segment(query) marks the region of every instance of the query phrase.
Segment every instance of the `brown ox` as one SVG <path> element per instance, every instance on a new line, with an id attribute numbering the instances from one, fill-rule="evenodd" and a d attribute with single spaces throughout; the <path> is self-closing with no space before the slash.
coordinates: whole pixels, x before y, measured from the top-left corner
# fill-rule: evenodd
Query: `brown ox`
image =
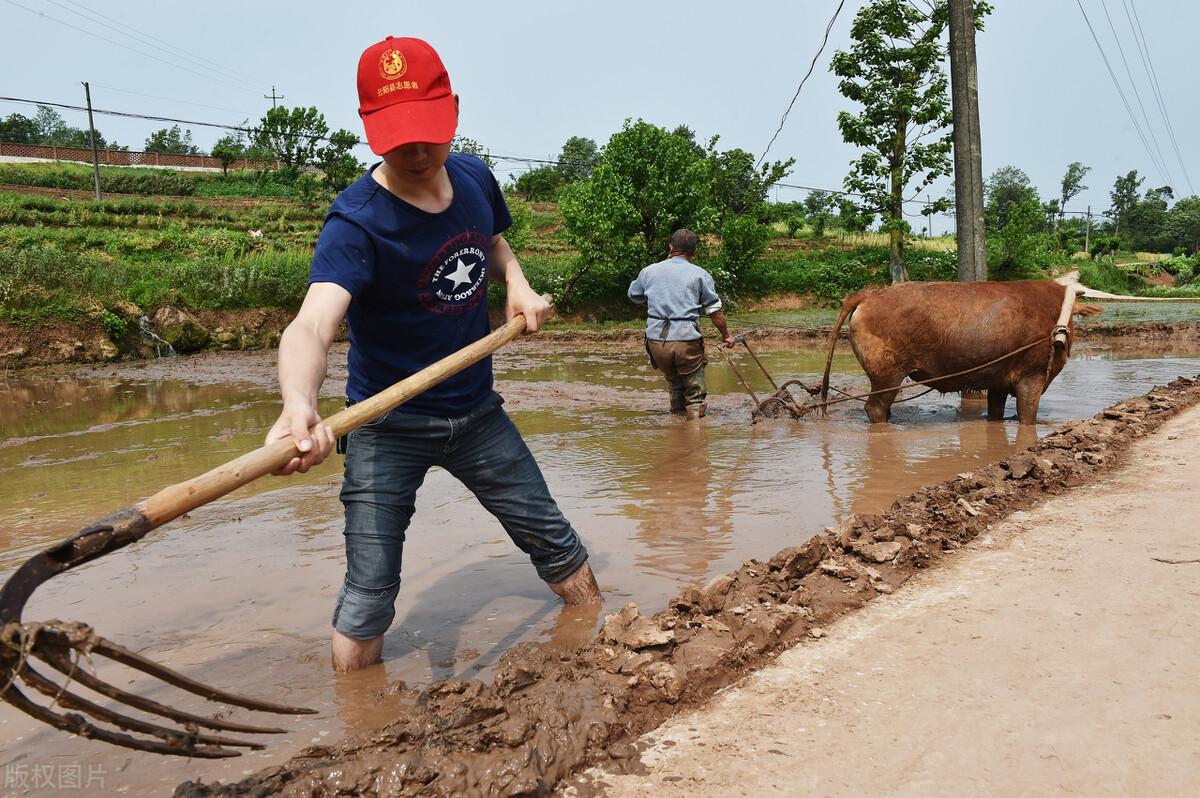
<path id="1" fill-rule="evenodd" d="M 907 377 L 943 392 L 986 389 L 989 419 L 1002 419 L 1008 395 L 1016 395 L 1019 423 L 1035 424 L 1040 397 L 1065 364 L 1073 334 L 1073 316 L 1100 313 L 1099 307 L 1074 303 L 1068 322 L 1067 346 L 1054 347 L 1051 341 L 1068 289 L 1052 281 L 1035 280 L 1007 282 L 930 283 L 912 282 L 858 292 L 846 298 L 831 337 L 821 394 L 827 398 L 832 355 L 841 325 L 849 315 L 849 337 L 854 353 L 870 380 L 872 391 L 881 391 L 866 401 L 866 412 L 873 423 L 887 421 L 900 384 Z M 940 379 L 996 360 L 993 364 L 971 373 Z M 1016 355 L 1005 356 L 1028 344 L 1036 344 Z"/>

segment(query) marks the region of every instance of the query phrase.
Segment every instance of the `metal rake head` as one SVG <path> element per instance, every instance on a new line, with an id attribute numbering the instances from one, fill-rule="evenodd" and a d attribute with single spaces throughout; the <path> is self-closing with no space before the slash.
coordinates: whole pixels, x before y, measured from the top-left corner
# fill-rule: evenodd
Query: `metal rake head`
<path id="1" fill-rule="evenodd" d="M 20 616 L 30 595 L 43 582 L 61 572 L 142 538 L 152 527 L 136 509 L 126 509 L 89 527 L 25 562 L 0 589 L 0 698 L 26 714 L 61 730 L 124 747 L 162 754 L 206 758 L 240 756 L 239 748 L 262 749 L 261 743 L 209 733 L 201 729 L 250 734 L 280 734 L 284 729 L 244 724 L 193 714 L 126 692 L 95 676 L 88 667 L 93 656 L 104 657 L 206 699 L 258 711 L 285 714 L 312 714 L 315 710 L 270 703 L 233 694 L 205 685 L 99 636 L 86 624 L 53 620 L 45 622 L 23 622 Z M 172 721 L 174 728 L 117 712 L 69 690 L 72 681 L 120 704 Z M 44 663 L 65 677 L 61 683 L 50 680 L 33 667 L 34 660 Z M 51 699 L 48 706 L 34 702 L 19 689 L 18 682 Z"/>

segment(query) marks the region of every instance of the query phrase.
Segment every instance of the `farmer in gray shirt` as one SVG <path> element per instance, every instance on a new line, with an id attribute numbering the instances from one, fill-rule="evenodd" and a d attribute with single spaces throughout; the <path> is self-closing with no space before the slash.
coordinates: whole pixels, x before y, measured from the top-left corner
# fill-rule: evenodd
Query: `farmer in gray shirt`
<path id="1" fill-rule="evenodd" d="M 685 414 L 690 419 L 703 417 L 706 412 L 706 389 L 704 380 L 705 352 L 699 321 L 700 314 L 708 315 L 722 335 L 726 346 L 733 346 L 734 340 L 727 328 L 720 298 L 716 293 L 713 278 L 707 271 L 691 263 L 698 247 L 698 237 L 691 230 L 681 229 L 672 234 L 668 259 L 645 267 L 629 287 L 628 296 L 635 303 L 647 305 L 646 348 L 652 365 L 666 375 L 670 399 L 670 409 L 673 414 Z"/>

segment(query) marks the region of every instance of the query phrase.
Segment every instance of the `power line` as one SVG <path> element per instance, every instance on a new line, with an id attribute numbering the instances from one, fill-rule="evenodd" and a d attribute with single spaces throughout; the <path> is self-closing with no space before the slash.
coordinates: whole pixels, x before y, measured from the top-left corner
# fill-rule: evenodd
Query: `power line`
<path id="1" fill-rule="evenodd" d="M 1077 0 L 1077 4 L 1084 18 L 1085 22 L 1100 53 L 1113 83 L 1116 88 L 1129 117 L 1151 162 L 1156 163 L 1148 142 L 1140 127 L 1129 103 L 1103 48 L 1080 0 Z M 1160 168 L 1160 175 L 1165 181 L 1169 182 Z"/>
<path id="2" fill-rule="evenodd" d="M 791 111 L 805 83 L 813 71 L 817 62 L 827 45 L 831 29 L 838 17 L 846 0 L 840 0 L 838 6 L 826 27 L 821 45 L 810 64 L 808 70 L 801 80 L 782 117 L 778 127 L 755 165 L 756 167 L 764 161 L 778 135 L 782 130 Z"/>
<path id="3" fill-rule="evenodd" d="M 1117 32 L 1107 8 L 1106 0 L 1099 0 L 1117 45 L 1130 85 L 1140 109 L 1149 135 L 1159 159 L 1157 166 L 1167 176 L 1168 182 L 1173 183 L 1170 172 L 1166 167 L 1166 162 L 1150 122 L 1150 117 L 1145 108 L 1122 45 L 1120 37 Z"/>
<path id="4" fill-rule="evenodd" d="M 205 79 L 241 90 L 257 93 L 257 91 L 249 89 L 242 85 L 236 84 L 211 75 L 205 74 L 180 64 L 171 62 L 128 45 L 116 40 L 105 37 L 69 22 L 50 16 L 41 11 L 33 9 L 11 0 L 4 0 L 4 2 L 97 39 L 114 45 L 175 68 L 184 70 Z"/>
<path id="5" fill-rule="evenodd" d="M 220 77 L 230 79 L 240 84 L 246 84 L 244 80 L 235 73 L 213 62 L 214 66 L 210 66 L 184 49 L 173 44 L 141 32 L 125 23 L 95 11 L 74 0 L 67 0 L 74 8 L 69 7 L 58 0 L 47 0 L 52 4 L 89 22 L 106 28 L 134 41 L 165 53 L 169 56 L 189 62 L 204 70 L 215 73 Z M 102 21 L 106 19 L 118 23 L 119 27 Z M 155 41 L 163 42 L 167 47 L 156 44 Z M 247 76 L 252 81 L 257 82 L 255 78 Z"/>
<path id="6" fill-rule="evenodd" d="M 1150 50 L 1141 25 L 1134 0 L 1122 1 L 1135 39 L 1154 94 L 1174 151 L 1182 172 L 1192 194 L 1196 194 L 1189 175 L 1177 141 L 1172 123 L 1168 114 L 1154 67 Z M 1136 29 L 1133 27 L 1136 19 Z M 1129 16 L 1132 9 L 1132 18 Z"/>
<path id="7" fill-rule="evenodd" d="M 144 93 L 100 84 L 93 84 L 98 88 L 102 88 L 111 91 L 138 96 L 180 104 L 213 110 L 226 111 L 238 114 L 248 118 L 252 114 L 243 110 L 214 106 L 192 102 L 169 97 Z"/>
<path id="8" fill-rule="evenodd" d="M 257 77 L 227 67 L 202 55 L 189 51 L 173 43 L 147 33 L 134 29 L 126 23 L 83 5 L 75 0 L 66 0 L 70 4 L 86 10 L 93 15 L 106 19 L 131 30 L 148 39 L 160 42 L 169 46 L 175 51 L 192 56 L 200 61 L 206 62 L 235 77 L 239 76 L 255 83 L 259 81 Z"/>

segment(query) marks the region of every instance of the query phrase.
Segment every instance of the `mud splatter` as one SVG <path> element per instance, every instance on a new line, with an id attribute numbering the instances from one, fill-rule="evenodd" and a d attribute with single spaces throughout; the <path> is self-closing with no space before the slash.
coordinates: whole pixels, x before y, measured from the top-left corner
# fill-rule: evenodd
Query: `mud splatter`
<path id="1" fill-rule="evenodd" d="M 184 783 L 176 796 L 307 795 L 542 795 L 584 766 L 597 765 L 626 769 L 639 766 L 631 742 L 675 713 L 700 703 L 805 636 L 820 636 L 822 627 L 882 593 L 889 593 L 1008 514 L 1092 480 L 1119 464 L 1130 442 L 1148 435 L 1177 413 L 1200 402 L 1200 378 L 1181 377 L 1168 385 L 1108 408 L 1091 419 L 1067 423 L 1032 447 L 999 462 L 928 487 L 895 502 L 886 513 L 856 515 L 802 546 L 784 549 L 765 561 L 747 560 L 739 570 L 683 590 L 665 609 L 647 618 L 633 604 L 606 618 L 601 633 L 575 653 L 528 645 L 515 647 L 505 657 L 493 683 L 445 680 L 422 691 L 398 689 L 404 700 L 400 717 L 378 732 L 329 747 L 311 747 L 281 766 L 261 771 L 236 784 Z"/>

